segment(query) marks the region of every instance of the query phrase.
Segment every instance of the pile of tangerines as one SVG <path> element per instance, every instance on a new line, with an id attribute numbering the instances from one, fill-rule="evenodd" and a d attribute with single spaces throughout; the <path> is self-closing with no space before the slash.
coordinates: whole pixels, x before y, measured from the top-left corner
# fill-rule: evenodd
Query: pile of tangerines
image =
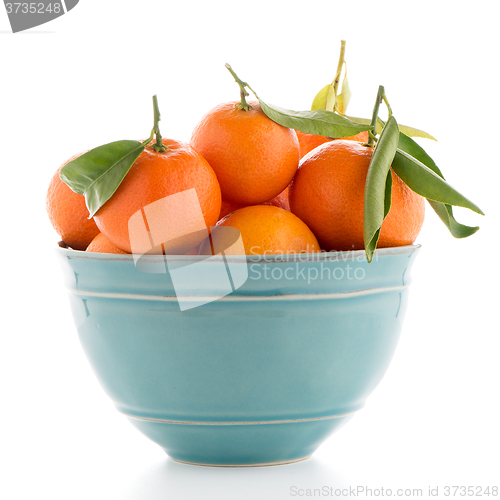
<path id="1" fill-rule="evenodd" d="M 215 226 L 229 226 L 239 230 L 246 254 L 282 254 L 306 252 L 359 250 L 364 248 L 363 229 L 364 190 L 368 170 L 374 151 L 367 132 L 344 138 L 334 138 L 300 132 L 278 124 L 265 114 L 259 102 L 247 100 L 241 84 L 241 100 L 220 104 L 207 113 L 195 127 L 189 144 L 176 140 L 162 138 L 158 130 L 159 111 L 156 115 L 155 136 L 143 142 L 143 147 L 124 177 L 119 181 L 111 196 L 89 217 L 88 203 L 83 195 L 71 189 L 61 178 L 61 168 L 85 155 L 77 155 L 61 166 L 50 181 L 46 205 L 51 223 L 66 245 L 72 249 L 119 254 L 133 252 L 129 234 L 129 218 L 157 200 L 191 189 L 195 190 L 209 232 Z M 424 222 L 424 198 L 412 190 L 392 171 L 392 203 L 381 227 L 378 242 L 379 248 L 413 244 Z M 188 239 L 186 245 L 177 246 L 174 252 L 162 245 L 162 253 L 210 254 L 211 246 L 201 232 L 198 240 Z M 181 211 L 189 211 L 191 207 L 177 207 Z"/>
<path id="2" fill-rule="evenodd" d="M 73 249 L 109 253 L 131 253 L 127 222 L 133 214 L 157 200 L 192 188 L 196 191 L 207 227 L 218 225 L 235 227 L 240 231 L 247 254 L 271 254 L 363 249 L 363 196 L 366 177 L 374 147 L 367 145 L 368 136 L 366 132 L 342 140 L 302 133 L 279 125 L 265 115 L 257 102 L 248 102 L 245 110 L 237 101 L 222 104 L 209 111 L 194 129 L 190 144 L 164 138 L 165 151 L 156 151 L 153 143 L 147 146 L 135 162 L 113 195 L 90 220 L 84 196 L 71 190 L 59 177 L 60 167 L 50 182 L 46 204 L 50 220 L 64 243 Z M 420 230 L 424 219 L 424 199 L 412 191 L 393 173 L 392 207 L 381 229 L 378 247 L 387 247 L 413 244 Z M 195 253 L 197 248 L 187 248 L 186 253 Z"/>

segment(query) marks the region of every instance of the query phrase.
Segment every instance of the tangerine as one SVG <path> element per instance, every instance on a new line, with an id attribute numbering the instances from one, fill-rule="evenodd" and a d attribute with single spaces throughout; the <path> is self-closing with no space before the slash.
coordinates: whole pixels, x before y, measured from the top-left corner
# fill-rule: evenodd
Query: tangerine
<path id="1" fill-rule="evenodd" d="M 225 217 L 218 222 L 214 234 L 217 234 L 217 227 L 232 227 L 239 230 L 243 243 L 245 255 L 285 254 L 308 253 L 320 252 L 320 248 L 317 239 L 305 223 L 293 214 L 281 208 L 265 205 L 256 205 L 242 208 Z M 199 255 L 211 255 L 212 253 L 208 239 L 200 245 Z M 242 253 L 236 250 L 235 254 Z"/>
<path id="2" fill-rule="evenodd" d="M 261 205 L 266 205 L 275 206 L 279 208 L 282 208 L 290 213 L 289 196 L 289 185 L 281 193 L 272 199 L 266 202 L 261 203 Z M 244 208 L 243 206 L 222 200 L 220 216 L 219 217 L 220 219 L 233 212 L 240 208 Z"/>
<path id="3" fill-rule="evenodd" d="M 268 205 L 278 207 L 290 212 L 289 195 L 289 184 L 281 193 L 272 199 L 267 202 L 262 203 L 262 205 Z"/>
<path id="4" fill-rule="evenodd" d="M 308 153 L 323 143 L 339 139 L 334 139 L 330 137 L 305 133 L 296 130 L 297 137 L 300 145 L 300 158 L 302 158 Z M 362 132 L 356 135 L 342 138 L 346 140 L 350 140 L 359 141 L 365 143 L 368 141 L 368 132 Z"/>
<path id="5" fill-rule="evenodd" d="M 221 187 L 223 200 L 242 206 L 254 205 L 269 201 L 282 192 L 290 182 L 298 168 L 299 156 L 299 145 L 295 131 L 277 124 L 265 115 L 258 102 L 249 102 L 250 110 L 240 109 L 241 102 L 227 102 L 217 106 L 207 113 L 194 129 L 190 144 L 205 158 L 215 171 Z"/>
<path id="6" fill-rule="evenodd" d="M 345 140 L 336 140 L 325 143 L 317 148 L 302 160 L 290 188 L 290 201 L 291 211 L 303 220 L 315 234 L 323 249 L 328 251 L 339 250 L 356 250 L 364 248 L 363 225 L 364 189 L 368 169 L 373 153 L 374 148 L 355 141 Z M 410 245 L 415 241 L 424 221 L 425 205 L 424 198 L 414 192 L 392 171 L 392 202 L 390 210 L 382 225 L 378 246 L 383 247 Z"/>
<path id="7" fill-rule="evenodd" d="M 167 148 L 164 152 L 157 152 L 151 144 L 147 146 L 134 163 L 113 195 L 96 213 L 94 217 L 101 233 L 114 245 L 123 251 L 131 253 L 132 247 L 129 235 L 129 221 L 133 215 L 142 212 L 140 223 L 144 228 L 143 239 L 134 242 L 134 251 L 142 253 L 186 253 L 199 244 L 207 235 L 207 228 L 215 224 L 219 216 L 221 204 L 220 187 L 215 173 L 206 160 L 189 145 L 183 142 L 165 138 L 161 140 Z M 168 243 L 164 240 L 158 241 L 155 236 L 160 233 L 174 236 Z M 184 195 L 193 188 L 198 202 L 191 203 L 192 198 Z M 200 226 L 199 208 L 204 216 Z M 169 203 L 167 212 L 163 203 Z M 173 198 L 177 194 L 182 195 Z"/>
<path id="8" fill-rule="evenodd" d="M 74 249 L 81 250 L 85 250 L 92 240 L 99 232 L 94 219 L 88 219 L 89 215 L 84 196 L 73 191 L 60 179 L 59 174 L 62 167 L 79 156 L 84 153 L 79 153 L 68 160 L 60 167 L 53 176 L 49 184 L 46 200 L 46 207 L 51 224 L 59 235 L 65 244 Z"/>
<path id="9" fill-rule="evenodd" d="M 233 203 L 222 200 L 221 207 L 220 216 L 219 214 L 219 219 L 221 219 L 233 212 L 244 207 L 238 204 Z"/>
<path id="10" fill-rule="evenodd" d="M 128 253 L 121 250 L 106 239 L 102 233 L 99 233 L 92 241 L 89 245 L 86 250 L 88 252 L 108 253 L 117 254 L 124 254 Z"/>

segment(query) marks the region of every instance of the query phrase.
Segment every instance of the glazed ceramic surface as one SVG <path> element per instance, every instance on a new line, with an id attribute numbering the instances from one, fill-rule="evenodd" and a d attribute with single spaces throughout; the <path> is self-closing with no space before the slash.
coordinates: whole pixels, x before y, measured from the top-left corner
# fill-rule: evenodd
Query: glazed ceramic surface
<path id="1" fill-rule="evenodd" d="M 236 466 L 285 463 L 308 458 L 330 434 L 350 419 L 381 380 L 391 360 L 398 341 L 407 304 L 410 271 L 418 246 L 377 250 L 373 262 L 368 265 L 363 252 L 329 253 L 289 256 L 206 258 L 194 256 L 170 257 L 167 268 L 162 257 L 147 256 L 137 269 L 132 256 L 88 253 L 58 248 L 70 294 L 70 301 L 81 344 L 100 383 L 118 409 L 139 430 L 162 447 L 175 460 L 198 464 Z M 229 275 L 233 290 L 226 296 Z"/>

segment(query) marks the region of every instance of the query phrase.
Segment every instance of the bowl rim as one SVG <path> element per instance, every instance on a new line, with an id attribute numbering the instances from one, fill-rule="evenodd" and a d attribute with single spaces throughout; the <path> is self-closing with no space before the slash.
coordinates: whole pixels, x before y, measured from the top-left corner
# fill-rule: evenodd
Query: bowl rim
<path id="1" fill-rule="evenodd" d="M 198 262 L 202 260 L 209 262 L 219 262 L 223 259 L 235 263 L 261 263 L 320 262 L 327 261 L 350 262 L 354 261 L 362 262 L 367 260 L 365 250 L 332 251 L 328 252 L 322 251 L 315 253 L 281 254 L 247 255 L 216 256 L 194 255 L 144 255 L 140 257 L 141 261 L 152 263 L 163 262 L 165 258 L 178 263 L 187 262 Z M 135 261 L 133 254 L 117 254 L 94 252 L 87 252 L 83 250 L 76 250 L 68 247 L 61 240 L 56 248 L 56 252 L 71 258 L 99 261 L 116 261 L 131 262 Z M 379 258 L 394 255 L 410 255 L 422 248 L 420 244 L 401 246 L 377 248 L 373 257 L 373 261 Z"/>

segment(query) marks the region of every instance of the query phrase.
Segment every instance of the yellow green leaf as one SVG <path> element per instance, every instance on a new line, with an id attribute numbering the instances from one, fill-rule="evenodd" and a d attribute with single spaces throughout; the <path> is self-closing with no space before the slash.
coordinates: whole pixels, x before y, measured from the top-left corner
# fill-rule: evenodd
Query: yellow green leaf
<path id="1" fill-rule="evenodd" d="M 337 96 L 336 101 L 336 110 L 341 114 L 345 114 L 352 95 L 347 78 L 347 73 L 343 79 L 341 93 Z"/>
<path id="2" fill-rule="evenodd" d="M 336 101 L 335 89 L 331 84 L 327 96 L 327 98 L 325 110 L 328 111 L 334 112 Z"/>
<path id="3" fill-rule="evenodd" d="M 430 139 L 436 141 L 436 139 L 431 135 L 425 132 L 415 128 L 403 125 L 399 125 L 399 130 L 407 135 L 407 136 L 412 137 L 418 137 Z"/>
<path id="4" fill-rule="evenodd" d="M 311 108 L 312 111 L 321 110 L 326 110 L 326 106 L 329 92 L 332 87 L 330 83 L 320 90 L 314 99 Z"/>
<path id="5" fill-rule="evenodd" d="M 399 130 L 405 134 L 410 137 L 418 137 L 430 139 L 436 141 L 434 137 L 426 132 L 415 128 L 400 124 L 398 124 Z M 370 124 L 372 120 L 363 118 L 349 116 L 345 116 L 350 120 L 357 123 L 364 124 Z M 378 135 L 381 131 L 383 126 L 383 122 L 379 119 L 377 123 L 377 131 Z"/>

